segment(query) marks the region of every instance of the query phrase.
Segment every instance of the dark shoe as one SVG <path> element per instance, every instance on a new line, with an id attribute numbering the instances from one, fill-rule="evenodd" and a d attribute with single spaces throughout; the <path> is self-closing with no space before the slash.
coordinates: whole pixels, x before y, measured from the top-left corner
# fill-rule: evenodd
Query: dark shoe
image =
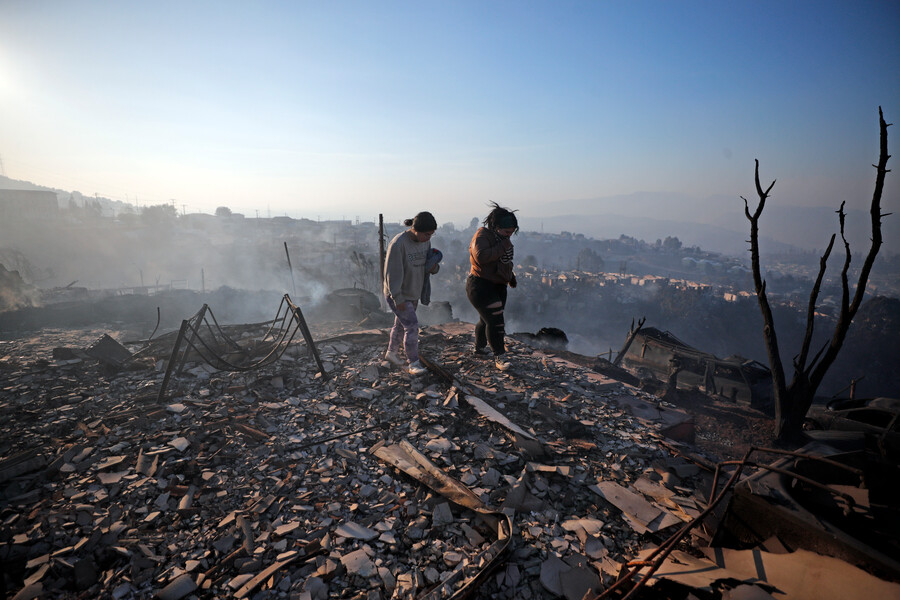
<path id="1" fill-rule="evenodd" d="M 491 358 L 492 353 L 486 346 L 481 348 L 477 348 L 473 351 L 473 355 L 477 358 L 486 359 Z"/>

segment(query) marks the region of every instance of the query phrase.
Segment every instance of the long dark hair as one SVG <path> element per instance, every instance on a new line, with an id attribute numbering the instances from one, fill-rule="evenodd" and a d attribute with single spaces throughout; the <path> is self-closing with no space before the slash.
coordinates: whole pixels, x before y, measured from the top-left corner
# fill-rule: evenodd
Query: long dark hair
<path id="1" fill-rule="evenodd" d="M 510 228 L 514 228 L 514 234 L 519 230 L 517 219 L 515 215 L 516 210 L 511 210 L 500 206 L 495 202 L 490 202 L 493 208 L 483 221 L 483 225 L 489 229 L 493 230 Z"/>

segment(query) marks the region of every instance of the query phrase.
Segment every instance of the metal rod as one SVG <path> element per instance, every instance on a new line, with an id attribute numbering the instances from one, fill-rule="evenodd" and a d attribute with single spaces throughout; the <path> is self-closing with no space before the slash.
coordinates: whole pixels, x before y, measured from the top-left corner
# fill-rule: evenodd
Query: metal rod
<path id="1" fill-rule="evenodd" d="M 165 398 L 165 391 L 167 387 L 176 362 L 180 346 L 184 338 L 184 333 L 188 325 L 188 320 L 183 320 L 176 339 L 171 356 L 168 362 L 166 371 L 157 398 L 157 403 L 162 403 Z"/>
<path id="2" fill-rule="evenodd" d="M 376 429 L 385 427 L 384 426 L 393 423 L 390 421 L 386 421 L 349 432 L 338 434 L 325 438 L 304 443 L 295 449 L 299 450 L 304 449 L 328 442 Z"/>
<path id="3" fill-rule="evenodd" d="M 190 320 L 197 324 L 189 326 L 192 335 L 187 339 L 188 347 L 186 347 L 182 355 L 178 366 L 177 373 L 181 374 L 187 359 L 189 347 L 193 345 L 193 340 L 200 337 L 197 329 L 202 322 L 204 322 L 205 316 L 208 310 L 208 304 L 203 304 L 203 305 L 196 315 Z"/>
<path id="4" fill-rule="evenodd" d="M 319 371 L 324 379 L 327 375 L 311 334 L 301 310 L 290 298 L 288 295 L 285 295 L 285 300 L 292 311 L 300 326 L 301 331 L 306 342 L 309 351 L 312 355 L 318 367 Z"/>
<path id="5" fill-rule="evenodd" d="M 761 451 L 812 459 L 828 463 L 858 474 L 862 480 L 862 473 L 858 470 L 825 458 L 789 451 L 751 446 L 740 461 L 723 461 L 717 465 L 710 497 L 710 502 L 705 510 L 650 554 L 645 560 L 626 564 L 634 567 L 601 594 L 593 597 L 592 600 L 599 600 L 607 597 L 615 590 L 635 577 L 640 570 L 652 560 L 652 564 L 642 578 L 621 600 L 627 600 L 635 595 L 658 569 L 677 544 L 689 531 L 709 515 L 737 482 L 741 472 L 745 466 L 754 466 L 783 474 L 811 484 L 817 487 L 825 487 L 800 475 L 774 467 L 752 463 L 749 459 L 752 453 Z M 720 467 L 732 464 L 738 467 L 725 485 L 721 493 L 715 496 Z M 849 495 L 833 490 L 829 490 L 847 499 L 854 506 L 854 500 Z"/>
<path id="6" fill-rule="evenodd" d="M 721 494 L 711 501 L 707 508 L 703 512 L 690 522 L 686 524 L 675 534 L 650 554 L 642 564 L 653 559 L 653 563 L 649 570 L 642 578 L 625 596 L 623 600 L 633 596 L 649 579 L 652 575 L 662 564 L 667 556 L 672 552 L 679 541 L 692 529 L 710 514 L 717 506 L 725 496 L 728 490 L 736 482 L 743 467 L 742 464 L 732 475 Z M 634 578 L 643 567 L 637 566 L 623 576 L 614 584 L 598 596 L 594 596 L 592 600 L 597 600 L 608 597 L 610 593 Z M 746 461 L 753 450 L 752 447 L 745 455 L 742 463 Z"/>
<path id="7" fill-rule="evenodd" d="M 378 280 L 380 284 L 379 290 L 380 302 L 383 310 L 387 308 L 386 301 L 383 297 L 384 295 L 382 292 L 384 285 L 384 272 L 386 256 L 383 214 L 379 214 L 379 253 L 380 263 L 379 278 Z"/>
<path id="8" fill-rule="evenodd" d="M 161 313 L 159 305 L 157 308 L 157 320 L 156 325 L 148 338 L 148 342 L 150 341 L 157 331 L 160 324 L 161 318 Z"/>
<path id="9" fill-rule="evenodd" d="M 765 452 L 805 459 L 814 460 L 849 472 L 859 477 L 860 485 L 866 485 L 864 471 L 824 457 L 820 457 L 800 452 L 762 447 L 751 446 L 750 451 L 748 455 L 755 451 L 760 452 Z M 717 464 L 712 486 L 709 497 L 713 498 L 716 490 L 719 472 L 720 467 L 731 465 L 740 464 L 740 461 L 724 461 Z M 803 476 L 793 475 L 799 479 Z"/>
<path id="10" fill-rule="evenodd" d="M 285 240 L 284 247 L 287 259 L 288 266 L 291 277 L 292 282 L 292 286 L 293 292 L 296 297 L 297 293 L 293 271 L 287 244 Z"/>

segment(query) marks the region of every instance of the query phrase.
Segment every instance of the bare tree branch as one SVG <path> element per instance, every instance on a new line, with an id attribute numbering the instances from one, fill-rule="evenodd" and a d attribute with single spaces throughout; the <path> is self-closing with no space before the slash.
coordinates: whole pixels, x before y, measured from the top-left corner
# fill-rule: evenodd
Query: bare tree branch
<path id="1" fill-rule="evenodd" d="M 837 236 L 833 234 L 827 248 L 820 259 L 819 271 L 810 295 L 807 310 L 807 324 L 800 352 L 793 359 L 794 373 L 790 385 L 785 385 L 784 370 L 779 352 L 773 316 L 766 292 L 766 283 L 761 277 L 759 242 L 759 218 L 774 184 L 763 190 L 759 178 L 759 160 L 756 163 L 754 179 L 759 201 L 755 210 L 751 215 L 749 203 L 744 197 L 745 215 L 750 223 L 750 246 L 753 278 L 757 297 L 764 321 L 764 336 L 773 382 L 773 392 L 775 401 L 776 435 L 783 440 L 798 434 L 804 417 L 826 373 L 835 360 L 846 338 L 850 325 L 864 298 L 870 273 L 882 243 L 882 220 L 886 215 L 881 213 L 881 202 L 888 161 L 887 124 L 879 106 L 880 145 L 875 186 L 870 207 L 871 245 L 858 275 L 851 301 L 849 274 L 852 256 L 845 232 L 846 218 L 843 201 L 837 212 L 839 220 L 841 240 L 844 244 L 845 256 L 840 275 L 842 293 L 838 317 L 830 341 L 823 345 L 812 359 L 808 361 L 815 324 L 815 309 L 829 258 Z"/>
<path id="2" fill-rule="evenodd" d="M 795 371 L 804 371 L 806 367 L 806 363 L 813 335 L 815 315 L 815 309 L 822 282 L 826 271 L 827 262 L 833 247 L 835 239 L 834 233 L 822 257 L 820 257 L 820 265 L 818 274 L 810 294 L 807 311 L 807 318 L 806 329 L 799 357 L 794 364 Z"/>
<path id="3" fill-rule="evenodd" d="M 841 310 L 831 343 L 819 362 L 812 371 L 810 381 L 813 386 L 818 386 L 837 356 L 849 329 L 850 325 L 864 298 L 869 276 L 882 243 L 881 202 L 886 175 L 889 171 L 886 167 L 889 158 L 887 129 L 890 125 L 885 122 L 881 106 L 879 109 L 879 119 L 880 139 L 879 160 L 876 169 L 876 179 L 870 209 L 870 218 L 872 233 L 870 247 L 859 273 L 852 301 L 849 301 L 849 285 L 846 281 L 846 273 L 849 266 L 850 256 L 849 247 L 844 236 L 844 224 L 843 203 L 839 211 L 839 217 L 841 225 L 841 234 L 844 239 L 847 257 L 842 275 L 842 283 L 843 293 Z"/>
<path id="4" fill-rule="evenodd" d="M 776 397 L 783 395 L 786 387 L 784 371 L 779 351 L 773 315 L 768 300 L 766 292 L 766 284 L 761 275 L 759 243 L 759 218 L 762 213 L 767 199 L 775 181 L 764 191 L 760 185 L 759 174 L 759 163 L 758 158 L 755 162 L 755 182 L 759 199 L 755 212 L 751 215 L 748 202 L 745 198 L 745 214 L 750 223 L 751 265 L 755 289 L 764 321 L 764 336 Z"/>

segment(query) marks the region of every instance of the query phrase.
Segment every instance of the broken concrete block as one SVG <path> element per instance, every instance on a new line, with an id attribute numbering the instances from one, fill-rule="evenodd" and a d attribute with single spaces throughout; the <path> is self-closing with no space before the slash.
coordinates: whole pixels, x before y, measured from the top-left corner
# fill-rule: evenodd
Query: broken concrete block
<path id="1" fill-rule="evenodd" d="M 183 574 L 172 581 L 156 594 L 159 600 L 179 600 L 187 596 L 192 593 L 197 589 L 197 585 L 190 575 Z"/>
<path id="2" fill-rule="evenodd" d="M 379 533 L 372 529 L 365 527 L 353 522 L 346 522 L 338 526 L 335 530 L 335 534 L 342 537 L 361 539 L 367 541 L 378 537 Z"/>
<path id="3" fill-rule="evenodd" d="M 454 518 L 452 512 L 448 503 L 442 502 L 435 506 L 432 516 L 432 524 L 437 527 L 448 525 L 454 522 Z"/>
<path id="4" fill-rule="evenodd" d="M 542 586 L 548 591 L 557 596 L 563 596 L 563 591 L 561 578 L 573 568 L 567 564 L 555 555 L 551 554 L 548 559 L 542 562 L 540 568 L 540 581 Z"/>
<path id="5" fill-rule="evenodd" d="M 348 572 L 363 577 L 369 577 L 377 573 L 377 569 L 365 549 L 360 549 L 341 557 L 341 562 Z"/>
<path id="6" fill-rule="evenodd" d="M 178 437 L 169 441 L 168 444 L 173 447 L 180 452 L 184 452 L 190 445 L 190 441 L 183 437 Z"/>

